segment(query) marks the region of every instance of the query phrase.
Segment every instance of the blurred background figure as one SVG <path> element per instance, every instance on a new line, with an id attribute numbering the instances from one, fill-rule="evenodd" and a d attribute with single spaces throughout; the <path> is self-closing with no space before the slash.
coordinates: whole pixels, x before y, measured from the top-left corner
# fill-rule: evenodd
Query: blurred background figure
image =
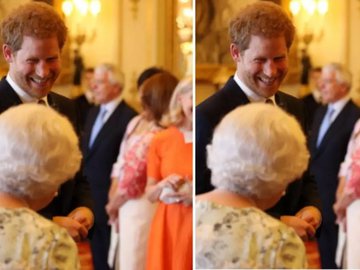
<path id="1" fill-rule="evenodd" d="M 227 114 L 215 130 L 211 145 L 208 146 L 208 165 L 212 172 L 211 181 L 215 188 L 214 190 L 196 197 L 196 268 L 222 268 L 306 268 L 306 260 L 304 244 L 294 230 L 278 220 L 267 214 L 263 211 L 270 208 L 283 196 L 288 184 L 303 174 L 307 167 L 309 156 L 306 146 L 306 139 L 298 122 L 278 107 L 257 103 L 242 106 Z"/>
<path id="2" fill-rule="evenodd" d="M 338 176 L 340 165 L 343 161 L 345 157 L 349 140 L 355 124 L 360 116 L 360 109 L 355 104 L 350 97 L 350 92 L 352 85 L 352 75 L 345 67 L 337 63 L 326 64 L 322 69 L 320 92 L 325 106 L 320 107 L 317 111 L 314 118 L 311 135 L 309 140 L 311 156 L 310 171 L 315 177 L 318 187 L 322 205 L 323 214 L 321 232 L 318 236 L 318 240 L 322 267 L 326 269 L 336 269 L 335 256 L 338 239 L 338 226 L 336 223 L 336 217 L 333 208 L 339 181 Z"/>
<path id="3" fill-rule="evenodd" d="M 118 236 L 112 229 L 112 238 L 113 242 L 109 252 L 109 261 L 112 266 L 114 254 L 117 258 L 117 269 L 140 270 L 144 270 L 146 257 L 147 243 L 150 226 L 156 205 L 149 202 L 144 194 L 147 181 L 147 154 L 149 145 L 155 133 L 163 129 L 162 123 L 169 110 L 169 103 L 173 92 L 179 80 L 168 72 L 159 70 L 151 70 L 156 72 L 150 72 L 148 68 L 145 72 L 149 77 L 144 80 L 144 72 L 138 77 L 143 79 L 139 89 L 141 102 L 143 110 L 139 115 L 132 119 L 128 125 L 120 148 L 119 155 L 116 162 L 113 166 L 111 177 L 112 183 L 109 195 L 109 201 L 106 207 L 110 223 L 119 230 Z M 115 255 L 116 245 L 118 250 Z"/>
<path id="4" fill-rule="evenodd" d="M 165 70 L 162 69 L 154 66 L 155 67 L 150 67 L 141 72 L 141 73 L 138 78 L 136 84 L 137 82 L 137 89 L 140 90 L 141 85 L 148 79 L 154 75 L 159 73 Z"/>
<path id="5" fill-rule="evenodd" d="M 78 145 L 78 138 L 69 120 L 48 107 L 32 104 L 24 104 L 9 109 L 0 115 L 0 225 L 1 229 L 0 240 L 4 244 L 0 251 L 0 269 L 79 269 L 76 244 L 65 229 L 46 219 L 35 212 L 46 206 L 57 194 L 60 185 L 75 175 L 80 166 L 81 154 Z"/>
<path id="6" fill-rule="evenodd" d="M 75 49 L 74 52 L 74 60 L 73 58 L 74 64 L 74 70 L 73 85 L 78 86 L 80 86 L 82 81 L 82 74 L 85 66 L 84 63 L 83 59 L 80 53 L 79 49 Z"/>
<path id="7" fill-rule="evenodd" d="M 89 67 L 91 68 L 86 68 L 83 75 L 82 90 L 82 94 L 74 98 L 74 101 L 76 105 L 79 116 L 80 125 L 81 133 L 83 132 L 84 127 L 87 116 L 89 111 L 94 105 L 93 85 L 94 69 L 95 68 Z"/>
<path id="8" fill-rule="evenodd" d="M 308 85 L 309 83 L 309 76 L 312 66 L 310 55 L 307 53 L 307 49 L 302 49 L 301 52 L 301 57 L 300 59 L 302 67 L 301 75 L 300 80 L 301 85 Z"/>
<path id="9" fill-rule="evenodd" d="M 322 103 L 321 100 L 320 87 L 321 79 L 320 81 L 322 67 L 315 67 L 310 70 L 309 75 L 309 87 L 310 93 L 301 98 L 303 100 L 308 118 L 308 128 L 309 126 L 308 134 L 310 134 L 313 120 L 316 110 L 320 107 Z"/>
<path id="10" fill-rule="evenodd" d="M 186 78 L 181 80 L 174 91 L 170 104 L 170 108 L 169 128 L 160 132 L 154 136 L 149 148 L 147 170 L 148 183 L 147 194 L 150 201 L 158 204 L 154 218 L 151 225 L 147 254 L 146 270 L 183 270 L 192 269 L 192 183 L 193 178 L 192 169 L 192 119 L 193 113 L 192 90 L 192 78 Z"/>
<path id="11" fill-rule="evenodd" d="M 116 160 L 119 152 L 119 148 L 128 123 L 132 118 L 136 116 L 136 112 L 123 100 L 122 93 L 124 86 L 124 79 L 122 73 L 116 69 L 113 65 L 107 64 L 101 64 L 94 69 L 93 92 L 95 102 L 100 105 L 92 108 L 89 112 L 85 125 L 82 141 L 82 151 L 84 158 L 84 172 L 90 184 L 92 197 L 94 201 L 94 206 L 95 220 L 92 237 L 90 240 L 94 265 L 96 270 L 102 270 L 109 269 L 107 261 L 110 242 L 110 235 L 111 229 L 108 223 L 108 218 L 105 210 L 105 206 L 108 200 L 108 194 L 110 187 L 110 176 L 113 164 Z"/>

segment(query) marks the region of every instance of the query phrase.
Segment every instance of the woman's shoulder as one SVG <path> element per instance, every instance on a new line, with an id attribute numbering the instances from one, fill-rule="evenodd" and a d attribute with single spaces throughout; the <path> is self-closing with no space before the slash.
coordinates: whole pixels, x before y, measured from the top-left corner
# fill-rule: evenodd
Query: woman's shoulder
<path id="1" fill-rule="evenodd" d="M 173 126 L 171 126 L 159 131 L 155 134 L 154 139 L 155 140 L 161 141 L 165 141 L 171 138 L 174 138 L 174 136 L 180 136 L 181 134 L 177 127 Z"/>
<path id="2" fill-rule="evenodd" d="M 14 231 L 18 231 L 18 233 L 28 234 L 35 238 L 38 233 L 45 237 L 46 235 L 57 238 L 67 238 L 68 234 L 66 230 L 53 222 L 43 217 L 34 211 L 30 209 L 26 208 L 16 208 L 12 209 L 4 208 L 0 208 L 0 226 L 8 230 Z"/>
<path id="3" fill-rule="evenodd" d="M 195 202 L 196 214 L 196 226 L 200 226 L 203 224 L 215 224 L 217 225 L 212 227 L 214 233 L 220 233 L 224 235 L 228 233 L 233 234 L 238 234 L 241 238 L 245 234 L 256 234 L 256 238 L 261 242 L 260 239 L 263 238 L 264 242 L 270 234 L 272 241 L 277 240 L 282 241 L 286 238 L 286 241 L 301 242 L 293 229 L 287 226 L 278 220 L 272 217 L 256 207 L 246 207 L 240 208 L 221 205 L 210 201 L 200 200 Z"/>
<path id="4" fill-rule="evenodd" d="M 7 242 L 7 248 L 0 251 L 0 264 L 6 256 L 10 256 L 13 262 L 19 262 L 24 261 L 31 265 L 37 265 L 41 267 L 44 263 L 43 258 L 46 253 L 46 258 L 51 254 L 46 263 L 57 265 L 68 263 L 74 266 L 70 269 L 78 269 L 77 264 L 78 260 L 76 259 L 77 251 L 76 245 L 66 230 L 49 220 L 41 216 L 32 210 L 27 208 L 0 208 L 0 225 L 4 233 L 0 235 L 0 242 Z M 57 263 L 58 259 L 53 255 L 62 253 L 67 254 L 67 259 Z M 23 251 L 22 253 L 10 253 L 19 248 L 20 245 Z"/>
<path id="5" fill-rule="evenodd" d="M 280 265 L 287 266 L 291 265 L 300 267 L 304 265 L 303 260 L 305 258 L 304 246 L 293 230 L 259 209 L 252 207 L 239 208 L 220 205 L 213 202 L 205 201 L 201 200 L 196 202 L 196 230 L 197 262 L 198 266 L 206 267 L 232 268 L 236 267 L 255 268 L 273 267 L 281 269 Z M 246 252 L 251 248 L 252 257 Z M 263 260 L 260 258 L 273 258 L 270 260 Z M 241 250 L 245 252 L 238 253 L 237 250 Z"/>

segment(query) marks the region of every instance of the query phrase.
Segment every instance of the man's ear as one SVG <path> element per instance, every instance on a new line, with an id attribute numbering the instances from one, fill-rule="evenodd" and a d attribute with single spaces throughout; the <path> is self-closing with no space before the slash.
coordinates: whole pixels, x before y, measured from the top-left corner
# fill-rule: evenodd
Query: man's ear
<path id="1" fill-rule="evenodd" d="M 235 43 L 231 43 L 230 46 L 230 53 L 234 61 L 237 62 L 241 59 L 241 55 L 240 51 L 238 47 Z"/>
<path id="2" fill-rule="evenodd" d="M 6 62 L 10 63 L 13 62 L 14 58 L 14 56 L 13 51 L 9 45 L 5 44 L 3 44 L 2 48 L 4 59 L 5 57 Z"/>

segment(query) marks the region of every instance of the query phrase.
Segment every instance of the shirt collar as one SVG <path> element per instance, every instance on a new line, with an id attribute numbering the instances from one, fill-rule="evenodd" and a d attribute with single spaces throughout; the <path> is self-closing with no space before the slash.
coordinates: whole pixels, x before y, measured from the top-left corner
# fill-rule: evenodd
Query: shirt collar
<path id="1" fill-rule="evenodd" d="M 336 101 L 337 102 L 330 103 L 328 104 L 328 108 L 332 108 L 334 111 L 331 116 L 331 121 L 334 121 L 340 113 L 344 107 L 350 99 L 350 95 L 347 95 L 342 98 Z"/>
<path id="2" fill-rule="evenodd" d="M 8 73 L 6 77 L 6 79 L 9 84 L 19 97 L 23 103 L 37 103 L 38 99 L 31 96 L 26 92 L 22 89 L 18 85 L 11 77 L 9 73 Z M 48 105 L 47 96 L 46 96 L 41 99 L 45 101 L 46 105 Z"/>
<path id="3" fill-rule="evenodd" d="M 104 121 L 106 121 L 111 115 L 112 114 L 123 99 L 122 95 L 120 94 L 114 99 L 107 103 L 101 104 L 100 107 L 106 110 L 106 113 L 104 117 Z"/>
<path id="4" fill-rule="evenodd" d="M 335 102 L 331 103 L 328 104 L 328 106 L 334 109 L 335 114 L 340 112 L 344 107 L 346 104 L 350 99 L 350 95 L 348 95 L 344 96 L 344 97 L 340 99 Z"/>
<path id="5" fill-rule="evenodd" d="M 264 103 L 265 103 L 266 99 L 270 99 L 272 100 L 274 104 L 276 104 L 275 97 L 276 96 L 272 96 L 268 98 L 265 98 L 259 95 L 253 91 L 243 83 L 236 73 L 235 72 L 234 79 L 234 80 L 243 91 L 251 103 L 255 102 Z"/>

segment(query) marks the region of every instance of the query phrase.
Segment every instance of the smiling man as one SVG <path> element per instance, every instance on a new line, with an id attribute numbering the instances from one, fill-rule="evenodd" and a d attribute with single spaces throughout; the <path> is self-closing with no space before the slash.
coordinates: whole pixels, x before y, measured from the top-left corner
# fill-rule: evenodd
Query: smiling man
<path id="1" fill-rule="evenodd" d="M 259 1 L 242 9 L 239 13 L 230 23 L 229 30 L 231 43 L 230 48 L 231 55 L 236 65 L 236 74 L 230 78 L 222 89 L 207 99 L 196 108 L 196 194 L 204 193 L 213 189 L 210 180 L 212 175 L 206 165 L 206 145 L 210 143 L 214 129 L 223 117 L 229 112 L 239 106 L 254 102 L 270 102 L 282 108 L 289 113 L 295 116 L 305 131 L 305 112 L 301 101 L 280 91 L 279 88 L 288 70 L 288 53 L 294 37 L 295 29 L 288 15 L 276 4 L 265 1 Z M 267 212 L 279 218 L 285 223 L 294 228 L 300 237 L 306 239 L 313 236 L 321 221 L 319 197 L 315 181 L 307 172 L 304 177 L 292 183 L 278 204 Z"/>
<path id="2" fill-rule="evenodd" d="M 9 71 L 6 77 L 2 78 L 0 82 L 0 113 L 11 107 L 24 103 L 42 103 L 55 109 L 68 118 L 73 124 L 75 129 L 78 130 L 78 119 L 75 105 L 68 99 L 51 91 L 54 84 L 61 70 L 60 54 L 65 42 L 67 34 L 67 29 L 59 14 L 48 4 L 37 2 L 30 2 L 12 10 L 10 14 L 2 20 L 1 25 L 2 50 L 4 58 L 9 65 Z M 75 240 L 80 240 L 86 238 L 89 230 L 93 224 L 92 203 L 89 184 L 79 171 L 74 181 L 68 181 L 62 185 L 58 193 L 49 206 L 42 210 L 41 213 L 67 229 Z"/>

